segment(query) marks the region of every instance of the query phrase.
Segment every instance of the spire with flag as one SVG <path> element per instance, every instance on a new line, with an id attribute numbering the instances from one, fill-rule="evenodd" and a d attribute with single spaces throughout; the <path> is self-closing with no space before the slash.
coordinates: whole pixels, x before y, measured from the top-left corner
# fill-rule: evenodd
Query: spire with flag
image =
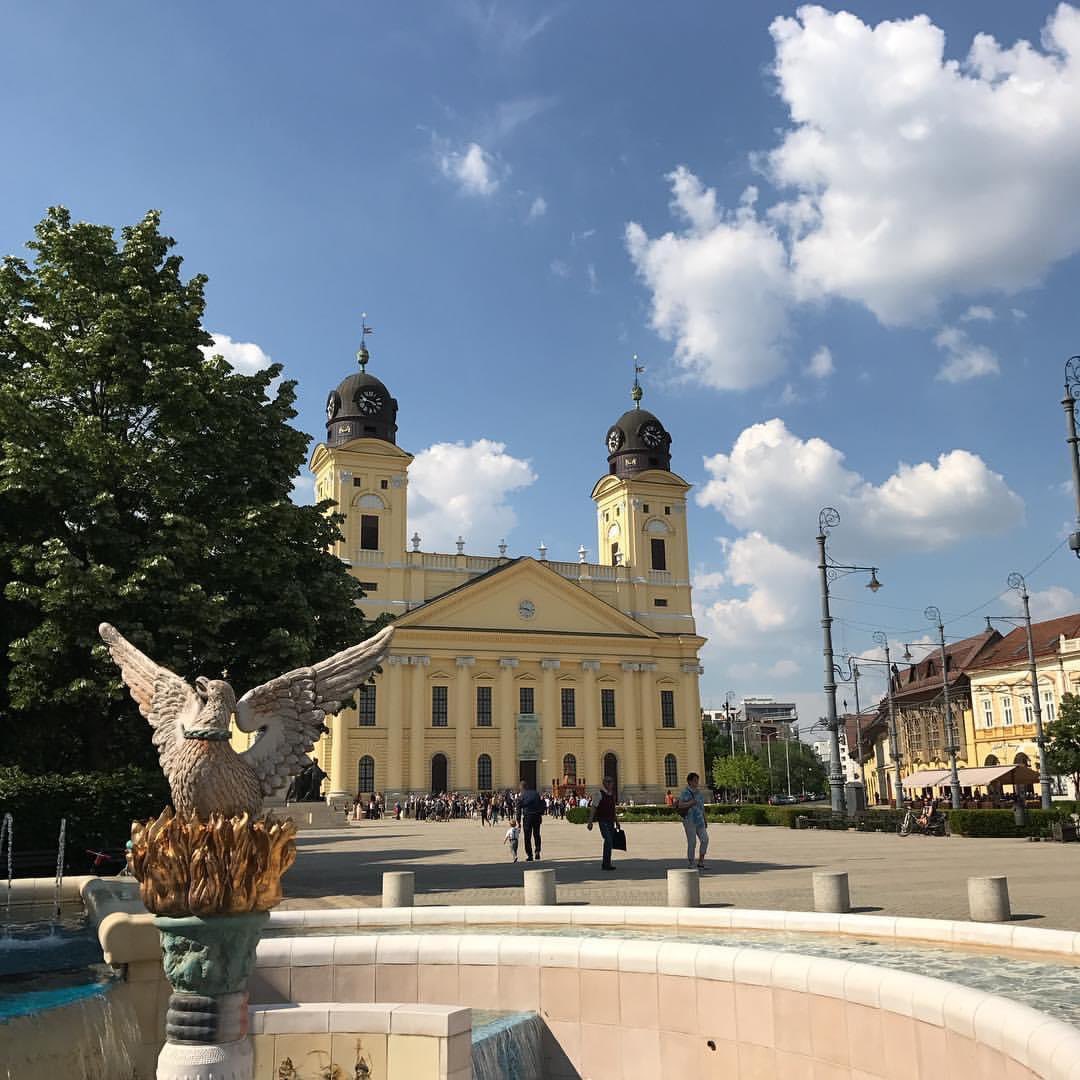
<path id="1" fill-rule="evenodd" d="M 361 345 L 356 355 L 362 371 L 366 371 L 366 365 L 369 361 L 370 357 L 370 353 L 366 346 L 366 337 L 375 330 L 366 323 L 367 313 L 362 311 L 361 318 L 362 323 L 361 338 Z"/>
<path id="2" fill-rule="evenodd" d="M 640 403 L 643 393 L 638 376 L 646 371 L 645 367 L 639 363 L 639 358 L 637 354 L 633 354 L 634 377 L 634 381 L 631 393 L 631 397 L 635 403 L 635 407 L 640 408 Z"/>

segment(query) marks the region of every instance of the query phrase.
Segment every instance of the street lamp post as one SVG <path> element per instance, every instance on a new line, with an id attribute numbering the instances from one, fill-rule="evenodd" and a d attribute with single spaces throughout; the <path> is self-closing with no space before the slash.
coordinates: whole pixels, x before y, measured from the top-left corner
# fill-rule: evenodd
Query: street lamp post
<path id="1" fill-rule="evenodd" d="M 725 694 L 725 716 L 726 716 L 731 748 L 731 755 L 735 757 L 735 743 L 734 728 L 730 710 L 731 702 L 736 696 L 734 690 L 728 690 Z"/>
<path id="2" fill-rule="evenodd" d="M 961 796 L 957 762 L 959 748 L 957 742 L 957 733 L 950 706 L 946 646 L 943 622 L 940 609 L 932 605 L 924 609 L 924 615 L 932 624 L 936 624 L 939 634 L 942 674 L 942 690 L 944 713 L 944 729 L 943 734 L 947 741 L 944 748 L 950 762 L 950 788 L 952 809 L 961 809 Z M 927 643 L 908 643 L 905 647 L 910 650 L 911 645 L 926 647 Z M 909 651 L 905 657 L 911 656 Z"/>
<path id="3" fill-rule="evenodd" d="M 831 809 L 834 814 L 842 814 L 845 809 L 843 775 L 840 758 L 839 727 L 836 705 L 836 691 L 835 664 L 831 631 L 832 619 L 830 609 L 829 582 L 849 573 L 869 572 L 871 577 L 867 586 L 874 593 L 882 586 L 876 575 L 877 568 L 851 565 L 838 564 L 827 554 L 826 543 L 830 531 L 840 524 L 840 514 L 835 508 L 825 507 L 819 513 L 819 532 L 817 538 L 820 580 L 824 665 L 826 707 L 827 711 L 826 721 L 830 736 L 830 768 L 829 777 Z"/>
<path id="4" fill-rule="evenodd" d="M 787 787 L 787 794 L 790 799 L 792 794 L 791 787 L 790 758 L 790 748 L 791 734 L 789 725 L 788 735 L 785 739 L 785 760 Z"/>
<path id="5" fill-rule="evenodd" d="M 1065 396 L 1062 401 L 1066 418 L 1067 443 L 1070 449 L 1070 457 L 1077 514 L 1077 529 L 1069 536 L 1069 545 L 1076 555 L 1080 558 L 1080 449 L 1078 445 L 1080 438 L 1077 434 L 1075 411 L 1076 395 L 1080 390 L 1080 356 L 1072 356 L 1065 363 Z"/>
<path id="6" fill-rule="evenodd" d="M 839 665 L 835 665 L 835 673 L 842 681 L 853 683 L 856 714 L 857 759 L 859 764 L 860 778 L 864 791 L 866 791 L 865 767 L 862 758 L 861 708 L 859 694 L 859 682 L 860 674 L 858 666 L 853 657 L 849 655 L 844 658 L 849 671 L 845 674 Z"/>
<path id="7" fill-rule="evenodd" d="M 894 780 L 896 809 L 902 808 L 904 799 L 903 795 L 901 759 L 895 711 L 895 704 L 893 686 L 893 678 L 888 637 L 883 631 L 875 631 L 872 636 L 874 641 L 884 648 L 887 683 L 887 692 L 889 715 L 889 734 L 891 745 L 891 754 L 894 765 Z"/>
<path id="8" fill-rule="evenodd" d="M 1023 606 L 1023 623 L 1025 630 L 1028 665 L 1031 688 L 1033 714 L 1036 731 L 1036 744 L 1038 748 L 1038 764 L 1041 805 L 1042 809 L 1048 810 L 1052 807 L 1051 786 L 1045 747 L 1045 739 L 1034 646 L 1028 593 L 1023 575 L 1013 572 L 1008 578 L 1008 586 L 1019 593 Z M 1002 616 L 988 616 L 987 621 L 1005 621 L 1016 625 L 1019 620 Z"/>

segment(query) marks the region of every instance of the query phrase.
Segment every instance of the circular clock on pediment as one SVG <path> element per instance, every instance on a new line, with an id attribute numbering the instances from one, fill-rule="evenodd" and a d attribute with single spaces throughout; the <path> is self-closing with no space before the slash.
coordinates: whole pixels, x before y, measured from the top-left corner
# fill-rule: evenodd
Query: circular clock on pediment
<path id="1" fill-rule="evenodd" d="M 358 410 L 365 415 L 372 415 L 377 412 L 382 408 L 383 400 L 378 391 L 369 388 L 360 390 L 355 394 L 354 401 Z"/>
<path id="2" fill-rule="evenodd" d="M 535 605 L 532 601 L 525 599 L 520 602 L 518 608 L 519 617 L 523 619 L 531 619 L 535 614 L 536 609 Z"/>
<path id="3" fill-rule="evenodd" d="M 612 523 L 607 530 L 607 537 L 610 542 L 614 542 L 619 538 L 621 531 L 620 527 L 618 523 Z"/>
<path id="4" fill-rule="evenodd" d="M 326 408 L 327 422 L 331 422 L 339 411 L 341 403 L 341 399 L 336 391 L 332 391 L 329 395 L 326 404 Z"/>
<path id="5" fill-rule="evenodd" d="M 623 432 L 617 426 L 613 426 L 609 431 L 606 438 L 606 444 L 610 453 L 614 453 L 618 451 L 623 444 L 624 440 Z"/>
<path id="6" fill-rule="evenodd" d="M 639 432 L 640 437 L 645 446 L 654 449 L 662 445 L 664 438 L 664 431 L 659 425 L 650 422 L 642 426 Z"/>

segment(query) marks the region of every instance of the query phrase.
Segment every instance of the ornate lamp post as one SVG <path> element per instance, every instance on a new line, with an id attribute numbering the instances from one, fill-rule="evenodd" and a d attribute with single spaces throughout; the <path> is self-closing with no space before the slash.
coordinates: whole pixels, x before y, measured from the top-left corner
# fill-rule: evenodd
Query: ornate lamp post
<path id="1" fill-rule="evenodd" d="M 1038 755 L 1038 764 L 1041 804 L 1042 809 L 1051 809 L 1052 804 L 1051 791 L 1051 783 L 1045 749 L 1045 740 L 1029 603 L 1029 598 L 1024 577 L 1019 573 L 1011 573 L 1007 579 L 1009 587 L 1017 591 L 1022 601 L 1024 614 L 1022 620 L 1001 616 L 987 616 L 988 625 L 993 621 L 1003 621 L 1015 625 L 1023 625 L 1025 629 L 1027 654 Z"/>
<path id="2" fill-rule="evenodd" d="M 932 605 L 924 609 L 924 615 L 932 624 L 936 624 L 939 634 L 939 641 L 937 645 L 940 649 L 942 673 L 942 692 L 944 707 L 944 736 L 947 741 L 944 748 L 950 760 L 950 781 L 951 803 L 953 809 L 961 809 L 961 795 L 957 764 L 958 748 L 956 728 L 950 706 L 946 646 L 943 622 L 940 609 Z M 928 643 L 905 643 L 905 659 L 910 659 L 910 647 L 935 647 Z"/>
<path id="3" fill-rule="evenodd" d="M 870 580 L 867 586 L 874 593 L 881 587 L 876 567 L 839 564 L 830 557 L 826 549 L 827 538 L 832 529 L 839 525 L 840 515 L 836 508 L 826 507 L 819 512 L 819 532 L 817 537 L 821 599 L 826 708 L 826 723 L 830 733 L 830 768 L 829 779 L 831 808 L 834 813 L 843 813 L 845 808 L 843 773 L 840 760 L 839 727 L 836 705 L 835 663 L 832 642 L 829 585 L 831 581 L 851 573 L 870 573 Z"/>
<path id="4" fill-rule="evenodd" d="M 858 666 L 854 657 L 847 655 L 843 659 L 847 666 L 846 674 L 839 665 L 834 665 L 834 674 L 844 682 L 852 682 L 854 689 L 856 716 L 856 732 L 858 761 L 860 773 L 860 778 L 865 793 L 866 787 L 865 769 L 862 757 L 861 709 L 859 695 L 859 682 L 860 674 Z"/>
<path id="5" fill-rule="evenodd" d="M 725 698 L 724 707 L 731 747 L 731 755 L 735 756 L 735 745 L 734 724 L 731 714 L 731 704 L 736 698 L 736 693 L 732 690 L 728 690 L 725 694 Z"/>
<path id="6" fill-rule="evenodd" d="M 1065 396 L 1062 401 L 1066 418 L 1067 443 L 1070 449 L 1070 458 L 1077 511 L 1077 529 L 1070 535 L 1069 545 L 1076 555 L 1080 558 L 1080 449 L 1078 445 L 1080 438 L 1077 434 L 1075 412 L 1076 395 L 1080 390 L 1080 356 L 1072 356 L 1065 363 Z"/>
<path id="7" fill-rule="evenodd" d="M 894 764 L 894 780 L 896 807 L 901 809 L 904 800 L 903 796 L 901 758 L 896 720 L 892 668 L 888 637 L 883 631 L 875 631 L 872 636 L 875 643 L 883 647 L 885 656 L 889 718 L 890 751 Z"/>

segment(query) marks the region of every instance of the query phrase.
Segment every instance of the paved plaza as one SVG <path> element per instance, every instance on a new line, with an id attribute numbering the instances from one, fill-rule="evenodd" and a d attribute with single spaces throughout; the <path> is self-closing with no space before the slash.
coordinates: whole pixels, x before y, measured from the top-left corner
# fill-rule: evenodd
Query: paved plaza
<path id="1" fill-rule="evenodd" d="M 1034 926 L 1080 930 L 1080 845 L 1033 843 L 1024 840 L 908 837 L 885 834 L 813 831 L 717 824 L 710 827 L 709 869 L 702 879 L 702 904 L 751 908 L 811 910 L 811 875 L 814 870 L 837 869 L 849 872 L 853 908 L 867 913 L 967 919 L 966 879 L 971 875 L 1007 874 L 1014 915 Z M 511 862 L 501 841 L 505 828 L 481 827 L 477 821 L 425 822 L 368 821 L 333 830 L 301 832 L 297 862 L 285 879 L 286 907 L 379 906 L 383 871 L 410 870 L 416 873 L 416 904 L 514 904 L 522 902 L 522 872 L 533 864 Z M 618 871 L 606 874 L 599 869 L 600 835 L 562 821 L 544 820 L 542 867 L 556 869 L 560 903 L 663 905 L 666 900 L 666 869 L 684 866 L 685 844 L 679 823 L 628 823 L 628 854 L 616 857 Z"/>

